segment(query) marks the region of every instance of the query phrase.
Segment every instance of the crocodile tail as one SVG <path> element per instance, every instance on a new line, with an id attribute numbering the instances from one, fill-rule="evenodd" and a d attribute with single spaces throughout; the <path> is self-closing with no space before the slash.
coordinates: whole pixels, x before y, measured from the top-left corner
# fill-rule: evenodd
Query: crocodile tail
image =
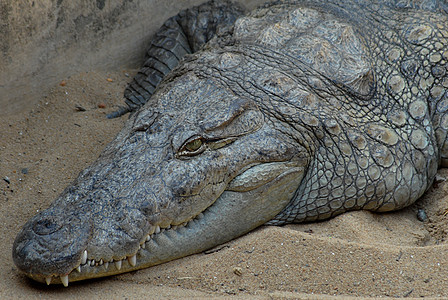
<path id="1" fill-rule="evenodd" d="M 218 32 L 232 25 L 236 20 L 244 11 L 240 6 L 229 1 L 218 1 L 212 0 L 201 5 L 181 11 L 179 14 L 168 19 L 155 34 L 152 39 L 146 53 L 146 59 L 142 67 L 125 90 L 124 96 L 127 107 L 123 107 L 107 116 L 109 118 L 114 118 L 135 111 L 149 101 L 157 86 L 170 71 L 177 66 L 179 62 L 185 55 L 196 52 Z"/>

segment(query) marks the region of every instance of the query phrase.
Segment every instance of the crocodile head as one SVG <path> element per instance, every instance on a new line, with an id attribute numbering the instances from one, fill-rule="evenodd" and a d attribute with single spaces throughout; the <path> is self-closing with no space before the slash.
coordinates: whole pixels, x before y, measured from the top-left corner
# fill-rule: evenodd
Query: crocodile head
<path id="1" fill-rule="evenodd" d="M 288 132 L 288 125 L 272 119 L 255 101 L 238 96 L 228 88 L 209 78 L 199 78 L 188 72 L 161 87 L 144 107 L 130 118 L 121 132 L 108 146 L 96 162 L 81 173 L 74 183 L 59 196 L 47 210 L 41 212 L 24 225 L 13 246 L 13 258 L 18 268 L 28 276 L 40 282 L 61 283 L 111 275 L 147 267 L 202 251 L 240 236 L 270 220 L 280 212 L 294 196 L 308 165 L 309 155 L 306 149 L 298 144 Z"/>

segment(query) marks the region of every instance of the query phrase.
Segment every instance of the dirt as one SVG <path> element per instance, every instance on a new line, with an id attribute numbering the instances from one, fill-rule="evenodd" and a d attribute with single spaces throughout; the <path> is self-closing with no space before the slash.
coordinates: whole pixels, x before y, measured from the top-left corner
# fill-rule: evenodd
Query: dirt
<path id="1" fill-rule="evenodd" d="M 122 92 L 136 70 L 111 69 L 113 70 L 82 73 L 58 81 L 49 94 L 36 92 L 40 100 L 31 108 L 15 114 L 1 117 L 0 128 L 0 219 L 2 225 L 0 229 L 0 256 L 3 266 L 0 270 L 0 299 L 69 298 L 121 299 L 147 298 L 170 299 L 188 298 L 287 299 L 310 299 L 360 297 L 432 297 L 447 298 L 446 279 L 448 275 L 448 246 L 446 239 L 448 228 L 448 185 L 445 180 L 448 170 L 440 170 L 437 182 L 415 205 L 397 212 L 378 214 L 362 211 L 346 213 L 328 221 L 317 223 L 289 225 L 281 227 L 265 226 L 213 250 L 177 260 L 151 268 L 103 279 L 70 284 L 67 289 L 60 286 L 48 286 L 31 281 L 21 274 L 14 265 L 11 256 L 12 243 L 21 226 L 38 211 L 46 208 L 80 171 L 94 161 L 105 146 L 117 133 L 127 118 L 109 120 L 104 116 L 123 103 Z M 417 209 L 424 209 L 428 219 L 423 222 L 417 219 Z"/>

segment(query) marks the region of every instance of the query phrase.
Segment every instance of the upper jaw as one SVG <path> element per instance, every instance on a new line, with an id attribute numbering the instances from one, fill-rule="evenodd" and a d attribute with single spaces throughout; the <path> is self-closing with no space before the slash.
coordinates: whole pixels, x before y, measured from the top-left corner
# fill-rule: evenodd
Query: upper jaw
<path id="1" fill-rule="evenodd" d="M 134 222 L 133 226 L 139 229 L 136 237 L 128 241 L 127 246 L 121 248 L 107 243 L 107 239 L 93 236 L 86 232 L 84 242 L 73 245 L 69 249 L 78 249 L 69 257 L 59 257 L 60 260 L 65 259 L 65 265 L 61 264 L 53 269 L 44 264 L 40 263 L 42 269 L 36 268 L 31 269 L 21 268 L 27 275 L 37 281 L 49 283 L 61 283 L 67 286 L 69 282 L 92 278 L 112 275 L 142 268 L 157 264 L 183 256 L 205 250 L 199 246 L 189 245 L 190 249 L 185 253 L 179 253 L 180 245 L 187 245 L 192 238 L 201 239 L 201 235 L 209 236 L 218 227 L 229 227 L 220 212 L 229 207 L 222 202 L 229 202 L 241 196 L 231 196 L 227 194 L 238 195 L 256 195 L 257 192 L 245 193 L 245 191 L 259 191 L 264 190 L 264 185 L 269 185 L 283 174 L 287 174 L 288 170 L 295 167 L 293 163 L 273 162 L 275 163 L 256 164 L 251 167 L 247 168 L 228 185 L 229 191 L 224 192 L 216 201 L 203 212 L 199 212 L 190 219 L 179 224 L 179 221 L 167 221 L 153 216 L 151 225 L 144 216 L 134 215 L 134 218 L 140 218 L 140 224 Z M 254 228 L 250 227 L 244 229 L 245 224 L 238 227 L 243 231 L 234 233 L 230 231 L 219 240 L 213 242 L 217 244 L 238 236 Z M 266 172 L 268 167 L 270 171 L 270 179 L 259 182 L 254 181 L 255 173 Z M 267 220 L 258 220 L 253 227 L 260 225 Z M 36 243 L 36 235 L 27 239 L 33 238 L 33 248 Z M 26 232 L 30 232 L 29 228 L 33 222 L 29 222 Z M 109 223 L 105 227 L 116 227 Z M 214 246 L 202 243 L 204 247 Z M 67 233 L 63 229 L 60 234 Z M 242 203 L 249 203 L 245 199 Z M 239 204 L 230 206 L 238 207 Z M 271 212 L 271 217 L 276 212 Z M 96 232 L 102 232 L 97 228 Z M 210 237 L 206 240 L 210 243 Z M 20 254 L 21 250 L 15 253 Z M 19 248 L 15 244 L 15 249 Z"/>
<path id="2" fill-rule="evenodd" d="M 47 246 L 54 245 L 49 241 L 54 240 L 63 241 L 65 236 L 69 236 L 70 229 L 66 226 L 58 225 L 56 230 L 48 236 L 37 234 L 33 229 L 45 215 L 53 215 L 50 208 L 36 216 L 25 225 L 16 239 L 13 250 L 13 257 L 19 269 L 29 277 L 43 283 L 61 283 L 66 287 L 69 282 L 117 274 L 141 268 L 144 263 L 139 258 L 148 254 L 142 254 L 146 247 L 155 249 L 160 238 L 170 232 L 177 232 L 194 226 L 195 222 L 203 218 L 203 214 L 199 212 L 184 222 L 176 221 L 168 221 L 157 216 L 146 218 L 142 215 L 134 215 L 135 218 L 142 218 L 131 226 L 137 229 L 139 237 L 129 238 L 131 233 L 118 231 L 110 232 L 109 239 L 105 236 L 101 237 L 92 233 L 92 226 L 88 226 L 88 230 L 73 240 L 73 244 L 62 247 L 72 251 L 67 256 Z M 109 221 L 102 224 L 106 227 L 113 227 L 117 228 L 117 224 L 113 225 Z M 97 227 L 95 232 L 105 232 Z M 151 219 L 155 223 L 150 224 L 147 219 Z M 116 235 L 111 240 L 110 235 Z M 45 257 L 45 253 L 51 256 Z"/>
<path id="3" fill-rule="evenodd" d="M 159 213 L 154 213 L 154 207 L 145 208 L 145 204 L 152 201 L 142 202 L 138 208 L 131 209 L 123 207 L 129 205 L 129 201 L 114 199 L 107 201 L 103 201 L 114 208 L 109 207 L 104 214 L 108 218 L 99 217 L 96 208 L 79 205 L 73 210 L 68 205 L 62 206 L 55 205 L 35 216 L 25 225 L 17 236 L 13 248 L 13 256 L 15 263 L 21 271 L 34 280 L 45 283 L 61 283 L 65 285 L 72 281 L 105 276 L 121 273 L 140 268 L 140 263 L 137 259 L 137 254 L 164 232 L 177 230 L 186 226 L 196 218 L 200 219 L 203 215 L 199 211 L 187 219 L 183 220 L 163 216 Z M 145 214 L 147 209 L 152 212 L 149 216 Z M 58 200 L 68 196 L 64 193 Z M 57 201 L 67 203 L 71 202 Z"/>

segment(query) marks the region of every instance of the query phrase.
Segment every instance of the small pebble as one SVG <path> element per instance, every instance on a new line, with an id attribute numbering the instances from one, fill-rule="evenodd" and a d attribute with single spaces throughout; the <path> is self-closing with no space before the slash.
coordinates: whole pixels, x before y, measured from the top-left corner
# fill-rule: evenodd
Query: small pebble
<path id="1" fill-rule="evenodd" d="M 6 175 L 3 179 L 6 183 L 10 184 L 10 180 Z"/>
<path id="2" fill-rule="evenodd" d="M 106 108 L 106 105 L 103 103 L 99 103 L 98 106 L 98 108 Z"/>
<path id="3" fill-rule="evenodd" d="M 79 105 L 75 105 L 76 110 L 81 111 L 86 111 L 86 109 Z"/>
<path id="4" fill-rule="evenodd" d="M 65 86 L 66 85 L 66 81 L 64 80 L 63 79 L 60 83 L 60 86 Z"/>
<path id="5" fill-rule="evenodd" d="M 113 82 L 113 80 L 114 79 L 110 78 L 105 79 L 109 82 Z"/>
<path id="6" fill-rule="evenodd" d="M 21 173 L 24 174 L 28 174 L 28 168 L 23 168 L 22 170 L 21 168 Z"/>
<path id="7" fill-rule="evenodd" d="M 403 297 L 407 297 L 411 295 L 410 294 L 414 291 L 414 288 L 411 289 L 407 292 L 404 294 L 403 293 Z"/>
<path id="8" fill-rule="evenodd" d="M 436 174 L 434 181 L 438 183 L 446 181 L 446 178 L 438 174 Z"/>
<path id="9" fill-rule="evenodd" d="M 417 219 L 422 222 L 426 222 L 428 219 L 427 215 L 425 211 L 426 210 L 420 209 L 418 209 L 417 214 Z"/>
<path id="10" fill-rule="evenodd" d="M 234 267 L 233 269 L 233 273 L 237 275 L 237 276 L 241 276 L 242 274 L 242 268 L 240 267 Z"/>

